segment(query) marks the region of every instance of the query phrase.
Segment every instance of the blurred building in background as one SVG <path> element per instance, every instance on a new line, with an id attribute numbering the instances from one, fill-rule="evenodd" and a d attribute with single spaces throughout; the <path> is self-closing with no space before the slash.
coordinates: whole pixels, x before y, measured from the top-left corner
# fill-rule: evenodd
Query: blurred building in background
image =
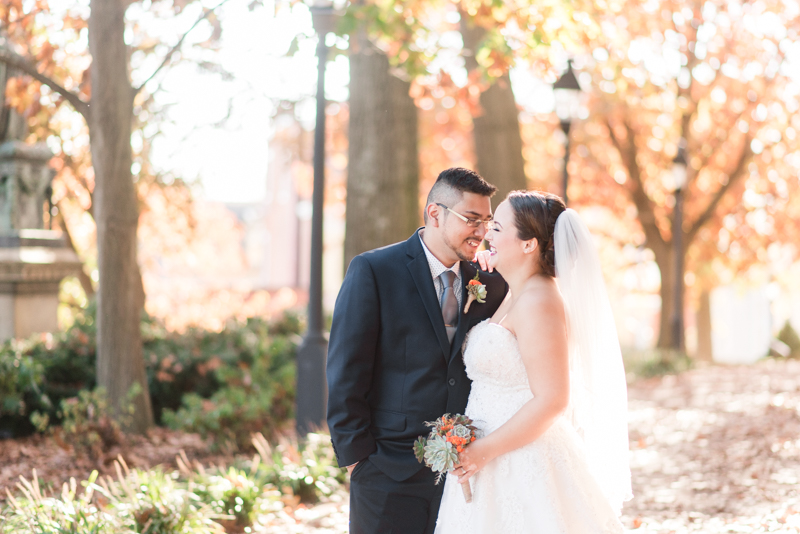
<path id="1" fill-rule="evenodd" d="M 247 268 L 244 282 L 255 290 L 278 291 L 289 287 L 295 290 L 304 302 L 308 291 L 310 262 L 312 170 L 311 164 L 313 131 L 307 129 L 295 118 L 293 105 L 288 105 L 276 115 L 273 125 L 274 133 L 268 149 L 267 189 L 265 197 L 258 202 L 226 204 L 226 208 L 235 214 L 243 229 L 243 247 Z M 347 161 L 342 162 L 335 141 L 328 158 L 326 197 L 324 220 L 323 284 L 325 310 L 331 312 L 343 278 L 344 198 L 340 193 Z M 333 131 L 335 137 L 338 122 L 333 120 Z"/>
<path id="2" fill-rule="evenodd" d="M 231 318 L 243 320 L 249 317 L 275 318 L 288 309 L 304 313 L 307 301 L 309 279 L 312 176 L 311 163 L 313 132 L 295 117 L 294 103 L 283 103 L 272 121 L 273 134 L 266 152 L 268 160 L 265 197 L 245 203 L 222 203 L 195 199 L 187 210 L 166 215 L 171 204 L 156 193 L 149 198 L 150 208 L 143 213 L 139 231 L 140 259 L 147 298 L 146 308 L 149 313 L 164 320 L 169 329 L 197 326 L 218 330 Z M 333 102 L 327 111 L 331 117 L 329 130 L 324 221 L 323 284 L 325 311 L 331 313 L 343 276 L 343 258 L 346 156 L 346 109 Z M 168 225 L 172 232 L 159 231 Z"/>

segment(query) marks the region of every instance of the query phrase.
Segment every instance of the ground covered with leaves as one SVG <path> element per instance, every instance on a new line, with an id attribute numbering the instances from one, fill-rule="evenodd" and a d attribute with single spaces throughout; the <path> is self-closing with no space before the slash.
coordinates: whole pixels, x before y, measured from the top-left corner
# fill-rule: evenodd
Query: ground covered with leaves
<path id="1" fill-rule="evenodd" d="M 623 521 L 631 532 L 653 534 L 684 533 L 775 532 L 800 533 L 800 361 L 767 360 L 752 366 L 706 366 L 679 374 L 636 381 L 629 388 L 631 455 L 635 499 L 625 505 Z M 81 459 L 59 445 L 53 437 L 0 441 L 0 491 L 13 486 L 20 474 L 29 476 L 35 466 L 41 479 L 56 486 L 71 476 L 86 477 L 88 470 L 109 465 L 112 454 L 121 454 L 131 464 L 143 466 L 172 463 L 182 449 L 187 457 L 207 465 L 225 463 L 224 456 L 212 453 L 196 435 L 157 430 L 147 437 L 133 438 L 101 460 Z M 347 531 L 347 495 L 343 488 L 316 505 L 302 504 L 297 497 L 286 496 L 262 515 L 252 531 L 270 533 L 342 533 Z"/>
<path id="2" fill-rule="evenodd" d="M 121 456 L 128 465 L 135 468 L 148 468 L 160 465 L 167 467 L 177 467 L 176 460 L 183 450 L 188 457 L 206 464 L 224 462 L 231 456 L 212 452 L 210 443 L 204 441 L 196 434 L 185 433 L 161 428 L 154 428 L 145 436 L 126 435 L 122 441 L 98 458 L 93 458 L 89 455 L 77 453 L 56 433 L 52 435 L 35 435 L 24 438 L 0 440 L 0 503 L 6 499 L 6 489 L 14 492 L 20 476 L 30 479 L 34 468 L 44 489 L 60 490 L 61 484 L 72 478 L 83 480 L 95 469 L 101 474 L 114 474 L 113 460 Z"/>
<path id="3" fill-rule="evenodd" d="M 629 387 L 631 455 L 635 498 L 624 507 L 626 526 L 639 532 L 657 533 L 800 532 L 800 361 L 766 360 L 752 366 L 711 366 L 692 370 L 676 376 L 666 376 L 637 382 Z"/>

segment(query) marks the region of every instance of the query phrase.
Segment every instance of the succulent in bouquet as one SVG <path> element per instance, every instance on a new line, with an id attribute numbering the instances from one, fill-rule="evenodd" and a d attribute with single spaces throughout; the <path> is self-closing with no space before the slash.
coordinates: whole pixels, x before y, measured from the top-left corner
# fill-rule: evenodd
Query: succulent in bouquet
<path id="1" fill-rule="evenodd" d="M 454 469 L 460 462 L 459 455 L 467 445 L 476 439 L 476 428 L 469 417 L 459 414 L 446 414 L 432 422 L 425 422 L 425 426 L 432 427 L 428 437 L 420 436 L 414 444 L 414 452 L 418 462 L 423 463 L 437 474 L 436 485 L 440 482 L 444 475 Z M 469 480 L 461 485 L 466 502 L 472 502 L 472 495 Z"/>

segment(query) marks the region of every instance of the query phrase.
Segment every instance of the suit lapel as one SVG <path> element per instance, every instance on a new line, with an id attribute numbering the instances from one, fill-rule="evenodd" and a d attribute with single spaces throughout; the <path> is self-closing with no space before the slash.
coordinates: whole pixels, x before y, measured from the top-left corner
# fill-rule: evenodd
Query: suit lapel
<path id="1" fill-rule="evenodd" d="M 467 333 L 473 324 L 474 318 L 479 312 L 475 309 L 482 305 L 474 300 L 469 309 L 468 313 L 464 313 L 469 294 L 467 290 L 467 286 L 470 280 L 474 277 L 477 270 L 471 263 L 464 261 L 460 262 L 462 290 L 462 299 L 458 325 L 449 354 L 451 360 L 460 350 L 462 344 Z"/>
<path id="2" fill-rule="evenodd" d="M 408 256 L 415 256 L 407 265 L 434 329 L 445 359 L 450 353 L 450 348 L 440 306 L 437 299 L 430 268 L 417 232 L 409 240 Z"/>

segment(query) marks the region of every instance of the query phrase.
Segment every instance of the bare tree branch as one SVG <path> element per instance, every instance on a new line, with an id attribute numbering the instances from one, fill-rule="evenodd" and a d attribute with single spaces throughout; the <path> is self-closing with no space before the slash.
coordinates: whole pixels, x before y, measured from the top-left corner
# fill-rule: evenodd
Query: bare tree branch
<path id="1" fill-rule="evenodd" d="M 698 171 L 694 172 L 694 177 L 698 176 L 701 170 L 705 168 L 709 163 L 712 157 L 717 154 L 720 149 L 729 137 L 721 138 L 716 135 L 714 139 L 715 143 L 708 152 L 708 156 L 703 154 L 702 150 L 692 151 L 690 152 L 699 152 L 703 155 L 700 158 L 701 160 Z M 726 132 L 732 130 L 740 119 L 745 116 L 746 113 L 752 109 L 748 105 L 745 110 L 735 117 L 732 122 L 727 128 L 723 128 Z M 692 180 L 687 180 L 687 188 L 692 182 Z"/>
<path id="2" fill-rule="evenodd" d="M 729 175 L 728 181 L 718 189 L 700 216 L 695 221 L 692 225 L 690 230 L 686 233 L 685 248 L 689 246 L 698 233 L 707 222 L 712 218 L 717 207 L 720 202 L 735 183 L 741 180 L 745 174 L 746 166 L 749 158 L 752 154 L 749 144 L 749 136 L 744 139 L 744 145 L 738 161 L 734 169 Z"/>
<path id="3" fill-rule="evenodd" d="M 161 64 L 156 69 L 139 87 L 134 89 L 134 95 L 139 93 L 162 69 L 168 65 L 174 55 L 182 46 L 188 35 L 204 20 L 205 20 L 215 12 L 219 8 L 230 0 L 223 0 L 211 9 L 205 11 L 202 16 L 198 18 L 195 22 L 182 36 L 179 40 L 165 56 Z"/>
<path id="4" fill-rule="evenodd" d="M 640 169 L 636 160 L 636 149 L 634 139 L 634 133 L 627 121 L 623 121 L 627 132 L 627 142 L 624 146 L 615 132 L 610 120 L 607 124 L 611 141 L 617 150 L 623 163 L 626 167 L 633 187 L 626 188 L 639 213 L 639 220 L 645 233 L 647 245 L 657 254 L 661 254 L 666 247 L 666 242 L 657 226 L 652 201 L 646 193 L 643 186 Z"/>
<path id="5" fill-rule="evenodd" d="M 90 105 L 76 94 L 66 88 L 51 78 L 39 72 L 35 66 L 24 58 L 10 51 L 0 48 L 0 61 L 8 66 L 32 77 L 43 84 L 47 86 L 60 95 L 72 105 L 74 109 L 82 115 L 87 122 L 89 121 Z"/>

